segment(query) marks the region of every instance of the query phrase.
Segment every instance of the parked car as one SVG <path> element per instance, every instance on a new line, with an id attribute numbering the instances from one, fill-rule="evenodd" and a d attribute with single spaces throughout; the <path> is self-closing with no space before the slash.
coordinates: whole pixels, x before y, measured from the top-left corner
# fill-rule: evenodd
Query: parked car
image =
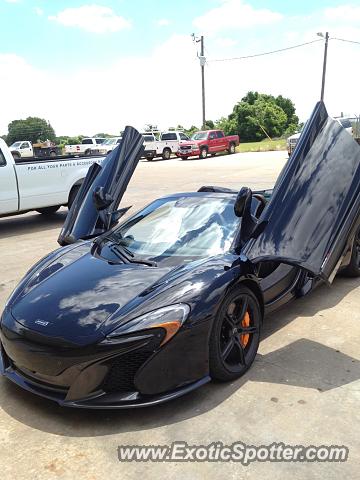
<path id="1" fill-rule="evenodd" d="M 32 210 L 45 214 L 50 214 L 55 212 L 63 205 L 71 206 L 90 165 L 96 162 L 101 163 L 103 159 L 92 158 L 88 159 L 73 158 L 53 159 L 49 161 L 31 158 L 23 159 L 20 163 L 16 163 L 10 150 L 4 141 L 0 138 L 0 217 L 22 213 Z"/>
<path id="2" fill-rule="evenodd" d="M 176 154 L 178 150 L 180 145 L 185 141 L 190 141 L 190 139 L 184 132 L 180 131 L 167 131 L 160 133 L 159 139 L 157 139 L 154 134 L 145 133 L 143 134 L 148 149 L 153 151 L 154 153 L 152 157 L 149 154 L 147 157 L 149 161 L 157 157 L 161 156 L 164 160 L 168 160 L 172 154 Z"/>
<path id="3" fill-rule="evenodd" d="M 310 292 L 322 282 L 331 283 L 338 272 L 353 276 L 360 276 L 360 147 L 327 113 L 323 103 L 319 102 L 305 128 L 298 148 L 282 171 L 272 192 L 253 192 L 245 186 L 238 191 L 210 186 L 200 188 L 198 192 L 173 194 L 156 200 L 118 225 L 118 220 L 128 209 L 118 207 L 142 153 L 142 136 L 130 127 L 125 130 L 121 146 L 106 158 L 102 166 L 92 165 L 67 217 L 58 240 L 63 247 L 47 255 L 28 272 L 7 301 L 0 323 L 0 373 L 24 389 L 68 407 L 104 408 L 123 408 L 156 405 L 187 393 L 211 380 L 234 381 L 249 369 L 257 354 L 264 315 Z"/>
<path id="4" fill-rule="evenodd" d="M 111 138 L 107 138 L 102 144 L 98 145 L 97 152 L 102 155 L 106 155 L 110 153 L 121 141 L 121 137 L 113 137 Z"/>
<path id="5" fill-rule="evenodd" d="M 51 142 L 47 142 L 41 143 L 34 145 L 29 141 L 17 141 L 12 144 L 9 148 L 14 159 L 18 161 L 22 159 L 26 159 L 36 157 L 40 158 L 43 157 L 55 157 L 61 155 L 62 152 L 60 147 L 57 146 Z"/>
<path id="6" fill-rule="evenodd" d="M 287 147 L 288 155 L 290 156 L 294 150 L 296 146 L 301 135 L 301 130 L 300 132 L 296 132 L 296 133 L 287 138 Z M 335 120 L 349 133 L 353 136 L 353 128 L 352 124 L 351 119 L 350 119 L 346 117 L 339 117 L 334 119 Z"/>
<path id="7" fill-rule="evenodd" d="M 179 149 L 176 153 L 177 156 L 186 159 L 190 156 L 198 156 L 203 159 L 209 154 L 214 157 L 217 153 L 226 151 L 230 154 L 235 153 L 236 146 L 239 145 L 239 136 L 237 135 L 226 136 L 222 130 L 210 130 L 206 131 L 201 131 L 197 132 L 192 136 L 190 141 L 183 142 L 179 145 Z"/>
<path id="8" fill-rule="evenodd" d="M 84 155 L 88 156 L 93 154 L 97 154 L 97 150 L 102 143 L 107 139 L 101 138 L 95 137 L 97 138 L 84 138 L 80 144 L 72 145 L 65 145 L 65 153 L 71 155 L 77 154 L 80 155 Z"/>

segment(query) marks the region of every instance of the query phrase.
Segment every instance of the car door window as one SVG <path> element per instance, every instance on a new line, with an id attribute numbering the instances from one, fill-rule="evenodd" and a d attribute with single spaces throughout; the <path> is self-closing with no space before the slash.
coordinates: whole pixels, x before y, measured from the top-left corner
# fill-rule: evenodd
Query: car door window
<path id="1" fill-rule="evenodd" d="M 218 131 L 217 134 L 217 138 L 224 138 L 224 133 L 222 131 Z"/>
<path id="2" fill-rule="evenodd" d="M 216 132 L 211 132 L 209 135 L 209 140 L 213 140 L 216 139 Z"/>
<path id="3" fill-rule="evenodd" d="M 181 140 L 190 140 L 188 136 L 182 133 L 179 133 L 179 136 Z"/>
<path id="4" fill-rule="evenodd" d="M 161 139 L 165 141 L 170 141 L 171 139 L 171 141 L 175 140 L 175 141 L 177 140 L 177 136 L 176 133 L 166 133 L 162 135 Z"/>

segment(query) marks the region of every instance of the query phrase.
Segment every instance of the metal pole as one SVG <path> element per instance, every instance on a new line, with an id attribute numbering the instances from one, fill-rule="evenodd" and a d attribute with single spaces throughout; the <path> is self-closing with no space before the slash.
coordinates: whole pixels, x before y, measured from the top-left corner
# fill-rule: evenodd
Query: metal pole
<path id="1" fill-rule="evenodd" d="M 328 46 L 329 34 L 330 33 L 326 32 L 325 37 L 324 55 L 323 64 L 322 83 L 321 90 L 321 101 L 324 101 L 324 96 L 325 82 L 326 74 L 327 56 Z"/>
<path id="2" fill-rule="evenodd" d="M 201 62 L 200 61 L 201 68 L 202 88 L 202 128 L 205 128 L 205 124 L 206 120 L 205 115 L 205 77 L 204 46 L 204 36 L 202 35 L 200 40 L 201 42 L 201 52 L 200 50 Z"/>

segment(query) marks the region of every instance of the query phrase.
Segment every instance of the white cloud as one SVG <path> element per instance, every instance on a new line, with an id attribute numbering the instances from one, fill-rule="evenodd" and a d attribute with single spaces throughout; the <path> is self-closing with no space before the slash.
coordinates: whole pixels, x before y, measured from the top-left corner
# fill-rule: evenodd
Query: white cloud
<path id="1" fill-rule="evenodd" d="M 268 9 L 257 9 L 246 3 L 242 0 L 224 0 L 220 6 L 208 11 L 203 15 L 194 19 L 193 25 L 203 33 L 213 34 L 222 30 L 237 29 L 247 29 L 255 26 L 271 24 L 282 19 L 283 17 L 280 13 L 274 12 Z"/>
<path id="2" fill-rule="evenodd" d="M 325 18 L 329 20 L 333 20 L 337 22 L 351 23 L 360 22 L 360 6 L 346 5 L 342 5 L 335 7 L 331 8 L 327 8 L 324 13 Z"/>
<path id="3" fill-rule="evenodd" d="M 94 4 L 92 5 L 85 5 L 75 8 L 67 8 L 53 16 L 48 16 L 49 19 L 67 27 L 76 27 L 89 32 L 96 33 L 116 32 L 130 27 L 131 26 L 130 22 L 123 17 L 116 14 L 111 8 Z"/>
<path id="4" fill-rule="evenodd" d="M 235 40 L 231 38 L 223 37 L 219 37 L 221 38 L 217 38 L 216 42 L 219 47 L 222 48 L 227 48 L 235 46 L 238 42 Z"/>
<path id="5" fill-rule="evenodd" d="M 161 27 L 164 26 L 169 26 L 171 24 L 170 20 L 169 20 L 165 18 L 160 18 L 162 19 L 157 20 L 156 24 Z"/>
<path id="6" fill-rule="evenodd" d="M 77 71 L 58 66 L 58 71 L 51 73 L 46 70 L 46 59 L 41 63 L 42 67 L 36 68 L 17 55 L 0 54 L 0 134 L 6 133 L 8 124 L 11 120 L 34 115 L 50 120 L 58 135 L 92 134 L 102 131 L 118 134 L 128 123 L 140 129 L 147 123 L 157 124 L 163 129 L 179 124 L 186 126 L 201 124 L 201 90 L 199 60 L 195 57 L 198 44 L 194 45 L 189 35 L 173 35 L 147 54 L 117 58 L 106 66 L 92 65 Z M 322 41 L 311 45 L 277 54 L 239 61 L 225 62 L 209 62 L 205 68 L 206 118 L 215 120 L 230 113 L 235 103 L 250 90 L 286 96 L 294 100 L 300 120 L 306 120 L 320 95 L 323 52 L 324 45 Z M 328 20 L 323 10 L 312 17 L 288 18 L 264 37 L 257 28 L 250 40 L 248 32 L 230 32 L 223 36 L 207 37 L 208 61 L 212 58 L 233 57 L 265 51 L 316 39 L 316 31 L 329 31 L 333 37 L 356 39 L 360 38 L 359 22 L 354 20 L 353 24 Z M 360 66 L 357 61 L 360 46 L 332 40 L 329 44 L 329 50 L 325 94 L 325 101 L 330 114 L 339 115 L 342 111 L 351 114 L 360 112 L 360 106 L 357 95 Z M 176 72 L 172 71 L 168 60 L 173 58 L 181 58 L 181 63 Z M 230 49 L 225 51 L 220 42 L 228 43 Z M 55 109 L 49 99 L 57 99 Z M 238 41 L 235 47 L 231 46 L 232 41 Z M 51 68 L 56 68 L 53 62 L 49 61 Z M 151 72 L 145 79 L 144 72 Z"/>
<path id="7" fill-rule="evenodd" d="M 42 16 L 44 13 L 44 11 L 39 7 L 34 7 L 34 11 L 38 16 Z"/>

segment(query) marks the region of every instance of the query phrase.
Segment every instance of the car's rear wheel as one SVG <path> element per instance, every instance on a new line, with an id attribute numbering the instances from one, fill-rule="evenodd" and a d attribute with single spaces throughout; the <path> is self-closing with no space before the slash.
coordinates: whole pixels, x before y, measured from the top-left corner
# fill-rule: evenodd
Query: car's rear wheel
<path id="1" fill-rule="evenodd" d="M 229 381 L 237 378 L 243 375 L 249 368 L 253 362 L 257 353 L 260 337 L 260 331 L 262 319 L 260 306 L 258 300 L 251 290 L 244 286 L 234 290 L 228 295 L 218 311 L 212 329 L 210 338 L 209 351 L 210 374 L 213 379 L 221 381 Z"/>
<path id="2" fill-rule="evenodd" d="M 168 148 L 166 148 L 163 150 L 162 157 L 165 161 L 166 160 L 170 159 L 171 155 L 171 150 Z"/>
<path id="3" fill-rule="evenodd" d="M 235 144 L 233 143 L 232 142 L 229 146 L 228 153 L 230 154 L 234 154 L 235 152 Z"/>
<path id="4" fill-rule="evenodd" d="M 341 271 L 341 275 L 343 276 L 352 277 L 359 277 L 360 275 L 360 228 L 359 228 L 355 236 L 352 251 L 351 260 L 348 266 L 347 266 Z"/>

